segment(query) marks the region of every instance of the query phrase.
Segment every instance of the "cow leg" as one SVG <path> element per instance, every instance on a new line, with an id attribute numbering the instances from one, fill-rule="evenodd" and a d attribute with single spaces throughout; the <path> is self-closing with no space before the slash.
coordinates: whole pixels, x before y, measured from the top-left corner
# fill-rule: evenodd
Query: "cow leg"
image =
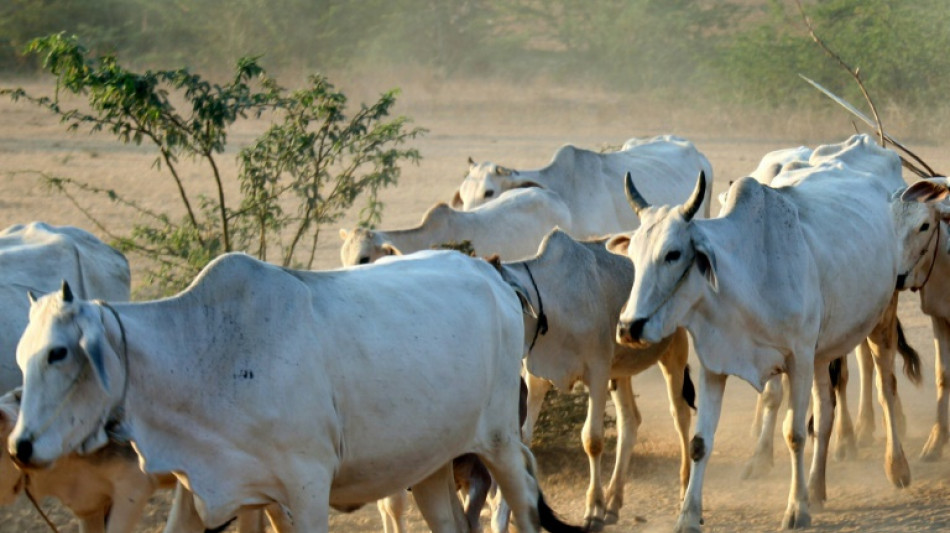
<path id="1" fill-rule="evenodd" d="M 835 415 L 834 392 L 828 365 L 824 363 L 815 364 L 813 387 L 813 393 L 815 428 L 816 437 L 808 486 L 809 496 L 809 504 L 817 510 L 821 509 L 827 497 L 826 486 L 826 472 L 829 443 Z"/>
<path id="2" fill-rule="evenodd" d="M 804 451 L 806 443 L 806 422 L 809 400 L 809 391 L 814 378 L 813 357 L 801 358 L 802 351 L 796 351 L 795 365 L 789 369 L 789 408 L 784 427 L 785 436 L 791 459 L 792 475 L 787 509 L 781 525 L 786 529 L 810 527 L 811 519 L 808 504 L 808 494 L 805 478 Z"/>
<path id="3" fill-rule="evenodd" d="M 330 499 L 330 489 L 332 482 L 331 465 L 315 463 L 298 463 L 298 470 L 310 473 L 298 482 L 291 481 L 287 484 L 297 487 L 296 491 L 289 493 L 286 507 L 281 506 L 279 515 L 283 515 L 284 520 L 272 523 L 278 533 L 328 533 L 329 529 Z M 269 512 L 269 517 L 273 518 L 273 514 Z"/>
<path id="4" fill-rule="evenodd" d="M 106 509 L 104 508 L 93 513 L 79 517 L 79 529 L 80 533 L 106 533 Z M 131 532 L 133 530 L 129 529 L 125 531 Z"/>
<path id="5" fill-rule="evenodd" d="M 609 376 L 592 369 L 589 376 L 589 392 L 587 416 L 582 431 L 582 441 L 584 449 L 588 456 L 590 471 L 590 481 L 586 497 L 585 521 L 584 526 L 586 530 L 595 532 L 603 529 L 606 510 L 602 481 L 601 457 L 604 447 L 604 420 Z"/>
<path id="6" fill-rule="evenodd" d="M 908 462 L 903 452 L 897 424 L 895 399 L 896 393 L 896 378 L 893 371 L 897 340 L 896 308 L 897 299 L 896 293 L 880 324 L 874 329 L 868 339 L 877 372 L 877 386 L 885 424 L 886 438 L 885 470 L 889 481 L 897 487 L 902 488 L 910 485 L 911 475 Z"/>
<path id="7" fill-rule="evenodd" d="M 857 457 L 857 445 L 854 427 L 847 404 L 847 387 L 849 379 L 848 357 L 841 357 L 839 376 L 834 391 L 836 400 L 835 433 L 836 437 L 834 451 L 835 460 L 844 460 Z"/>
<path id="8" fill-rule="evenodd" d="M 435 533 L 454 533 L 468 530 L 468 525 L 465 518 L 461 503 L 457 495 L 451 461 L 426 478 L 412 487 L 413 497 L 419 510 L 431 531 Z"/>
<path id="9" fill-rule="evenodd" d="M 468 483 L 467 497 L 465 507 L 465 511 L 466 520 L 472 533 L 477 533 L 481 532 L 480 516 L 488 497 L 489 492 L 493 483 L 491 476 L 484 464 L 479 460 L 473 458 Z M 507 514 L 507 506 L 505 511 Z"/>
<path id="10" fill-rule="evenodd" d="M 541 410 L 546 394 L 552 386 L 550 381 L 534 376 L 525 370 L 524 376 L 528 391 L 527 402 L 527 417 L 522 427 L 522 440 L 530 446 L 533 436 L 533 431 Z"/>
<path id="11" fill-rule="evenodd" d="M 636 442 L 638 428 L 641 422 L 641 417 L 636 405 L 632 387 L 632 381 L 630 377 L 616 379 L 617 386 L 611 393 L 616 410 L 618 436 L 614 469 L 606 493 L 607 506 L 604 520 L 606 524 L 615 524 L 619 519 L 619 513 L 623 504 L 624 486 L 633 448 Z"/>
<path id="12" fill-rule="evenodd" d="M 741 475 L 742 479 L 754 479 L 764 477 L 771 469 L 773 465 L 773 459 L 774 437 L 779 408 L 783 398 L 783 375 L 776 375 L 768 380 L 757 401 L 756 418 L 761 420 L 756 447 L 752 456 L 746 464 Z"/>
<path id="13" fill-rule="evenodd" d="M 494 440 L 492 448 L 486 453 L 480 454 L 480 458 L 485 463 L 498 486 L 504 499 L 510 508 L 512 517 L 519 533 L 535 533 L 539 531 L 540 517 L 538 510 L 540 491 L 535 475 L 534 459 L 526 445 L 512 439 L 506 439 L 500 436 Z"/>
<path id="14" fill-rule="evenodd" d="M 701 531 L 702 517 L 702 489 L 706 466 L 712 453 L 716 429 L 719 422 L 726 379 L 725 375 L 712 373 L 704 367 L 700 368 L 699 390 L 699 403 L 697 413 L 696 433 L 692 439 L 690 447 L 692 461 L 690 478 L 675 529 L 675 533 L 697 533 Z"/>
<path id="15" fill-rule="evenodd" d="M 405 516 L 408 510 L 409 502 L 409 497 L 408 492 L 403 490 L 377 501 L 377 506 L 383 523 L 384 533 L 402 533 L 406 532 Z"/>
<path id="16" fill-rule="evenodd" d="M 268 506 L 264 510 L 266 515 L 271 525 L 272 529 L 278 533 L 295 533 L 293 522 L 284 509 L 279 504 L 273 504 Z"/>
<path id="17" fill-rule="evenodd" d="M 923 461 L 934 461 L 941 458 L 944 445 L 950 440 L 950 324 L 947 320 L 937 317 L 932 317 L 935 348 L 935 375 L 937 395 L 937 408 L 936 421 L 931 431 L 930 435 L 921 452 L 920 457 Z"/>
<path id="18" fill-rule="evenodd" d="M 165 533 L 204 533 L 205 527 L 199 516 L 194 503 L 194 495 L 184 487 L 181 483 L 177 483 L 175 487 L 171 508 L 169 512 L 169 516 L 163 531 Z"/>
<path id="19" fill-rule="evenodd" d="M 677 330 L 668 350 L 659 358 L 659 366 L 667 382 L 670 405 L 670 410 L 680 442 L 681 453 L 680 472 L 680 499 L 684 497 L 689 478 L 690 468 L 689 445 L 688 441 L 691 418 L 690 406 L 683 394 L 683 390 L 686 377 L 689 348 L 687 331 L 681 328 Z M 639 424 L 639 415 L 636 423 Z"/>
<path id="20" fill-rule="evenodd" d="M 873 377 L 873 357 L 868 343 L 865 339 L 855 350 L 860 374 L 860 388 L 859 403 L 856 427 L 856 437 L 857 445 L 862 447 L 871 446 L 874 442 L 874 418 L 872 397 Z"/>
<path id="21" fill-rule="evenodd" d="M 509 524 L 510 514 L 510 509 L 502 496 L 501 492 L 498 487 L 497 483 L 493 480 L 489 493 L 489 502 L 492 510 L 491 527 L 493 533 L 507 533 Z"/>
<path id="22" fill-rule="evenodd" d="M 237 514 L 238 533 L 265 533 L 264 513 L 262 508 L 249 508 L 247 509 L 241 509 Z"/>
<path id="23" fill-rule="evenodd" d="M 115 496 L 108 516 L 106 533 L 129 533 L 133 532 L 142 515 L 144 509 L 156 487 L 153 481 L 148 477 L 142 474 L 136 462 L 132 464 L 130 469 L 135 469 L 131 474 L 117 481 L 114 490 Z"/>

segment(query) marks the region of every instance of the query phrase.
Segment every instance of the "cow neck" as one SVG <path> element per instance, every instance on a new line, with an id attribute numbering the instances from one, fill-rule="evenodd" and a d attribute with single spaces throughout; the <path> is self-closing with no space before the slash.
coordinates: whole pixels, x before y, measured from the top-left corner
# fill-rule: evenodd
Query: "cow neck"
<path id="1" fill-rule="evenodd" d="M 124 371 L 124 377 L 121 395 L 118 402 L 113 406 L 107 418 L 105 428 L 111 439 L 121 442 L 127 442 L 128 438 L 121 430 L 124 417 L 124 406 L 128 390 L 130 373 L 128 353 L 128 341 L 125 327 L 117 311 L 113 306 L 106 302 L 101 300 L 97 300 L 93 302 L 100 307 L 100 313 L 103 318 L 103 323 L 105 322 L 102 308 L 108 309 L 115 319 L 119 327 L 122 346 L 121 352 L 122 356 L 122 364 Z"/>
<path id="2" fill-rule="evenodd" d="M 529 265 L 525 262 L 523 265 L 528 275 L 538 300 L 538 320 L 536 326 L 534 335 L 528 351 L 530 353 L 535 345 L 539 335 L 545 335 L 548 330 L 548 321 L 543 309 L 543 303 L 541 295 Z"/>

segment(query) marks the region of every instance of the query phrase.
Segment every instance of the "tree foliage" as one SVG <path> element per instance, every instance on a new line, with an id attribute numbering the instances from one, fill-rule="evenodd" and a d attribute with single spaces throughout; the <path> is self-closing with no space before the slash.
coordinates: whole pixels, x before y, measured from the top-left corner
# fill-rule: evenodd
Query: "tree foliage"
<path id="1" fill-rule="evenodd" d="M 76 39 L 59 34 L 33 40 L 27 50 L 43 56 L 43 67 L 57 79 L 57 94 L 52 97 L 34 97 L 21 89 L 1 91 L 17 99 L 26 99 L 60 116 L 70 129 L 84 128 L 112 133 L 120 142 L 152 145 L 157 151 L 155 165 L 173 180 L 184 215 L 180 217 L 147 209 L 120 192 L 62 177 L 49 177 L 49 185 L 74 197 L 76 190 L 105 195 L 142 216 L 146 222 L 134 224 L 131 235 L 116 237 L 121 250 L 143 254 L 159 265 L 151 273 L 164 293 L 178 289 L 211 259 L 222 252 L 245 251 L 263 259 L 275 251 L 282 266 L 312 266 L 321 226 L 338 220 L 361 196 L 367 198 L 360 219 L 369 224 L 379 220 L 382 206 L 377 197 L 378 189 L 396 183 L 403 161 L 418 162 L 419 152 L 403 145 L 425 131 L 411 126 L 406 117 L 388 118 L 396 99 L 395 90 L 386 93 L 376 102 L 348 116 L 347 99 L 322 76 L 312 76 L 305 88 L 290 92 L 278 85 L 252 57 L 240 60 L 230 81 L 218 85 L 184 69 L 135 72 L 122 66 L 114 55 L 92 56 Z M 230 129 L 237 121 L 265 113 L 274 118 L 272 126 L 252 144 L 240 151 L 237 176 L 223 175 L 219 160 L 226 148 Z M 190 194 L 179 169 L 183 157 L 205 166 L 212 196 Z M 87 107 L 64 107 L 60 98 L 60 91 L 86 98 Z M 240 189 L 239 200 L 227 199 L 226 190 Z M 174 102 L 184 102 L 181 110 Z M 238 187 L 227 186 L 233 180 Z"/>
<path id="2" fill-rule="evenodd" d="M 852 98 L 848 82 L 810 41 L 793 0 L 606 0 L 592 4 L 570 0 L 293 0 L 234 0 L 225 6 L 208 0 L 103 0 L 99 2 L 11 0 L 0 4 L 0 69 L 28 69 L 33 63 L 16 53 L 31 37 L 58 31 L 78 34 L 97 53 L 119 53 L 141 64 L 172 60 L 200 68 L 216 68 L 224 59 L 265 51 L 268 64 L 277 69 L 313 70 L 349 66 L 424 66 L 444 75 L 493 76 L 522 79 L 544 76 L 555 82 L 585 81 L 632 91 L 650 91 L 673 96 L 701 93 L 721 100 L 752 101 L 770 105 L 817 97 L 795 77 L 801 72 Z M 852 63 L 860 66 L 870 87 L 900 103 L 923 107 L 944 101 L 940 88 L 950 83 L 950 57 L 944 52 L 950 44 L 950 4 L 942 0 L 804 0 L 805 7 L 824 39 Z"/>

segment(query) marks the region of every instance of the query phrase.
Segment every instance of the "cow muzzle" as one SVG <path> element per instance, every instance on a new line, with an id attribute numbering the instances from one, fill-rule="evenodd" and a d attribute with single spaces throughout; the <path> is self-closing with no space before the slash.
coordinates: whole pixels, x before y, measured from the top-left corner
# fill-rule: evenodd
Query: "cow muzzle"
<path id="1" fill-rule="evenodd" d="M 645 318 L 639 318 L 632 321 L 626 321 L 622 320 L 618 322 L 616 336 L 617 343 L 633 347 L 642 347 L 651 344 L 643 338 L 643 329 L 649 319 Z"/>
<path id="2" fill-rule="evenodd" d="M 38 460 L 36 455 L 33 440 L 29 438 L 18 438 L 15 442 L 10 444 L 9 452 L 12 460 L 20 469 L 27 470 L 39 470 L 44 469 L 50 466 L 53 462 Z"/>

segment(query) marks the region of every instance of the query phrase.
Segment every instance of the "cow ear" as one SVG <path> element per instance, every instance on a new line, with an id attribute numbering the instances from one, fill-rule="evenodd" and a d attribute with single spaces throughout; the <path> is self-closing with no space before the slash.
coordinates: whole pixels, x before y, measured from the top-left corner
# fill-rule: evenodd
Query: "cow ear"
<path id="1" fill-rule="evenodd" d="M 386 243 L 381 246 L 382 251 L 387 255 L 403 255 L 396 247 L 389 243 Z"/>
<path id="2" fill-rule="evenodd" d="M 495 174 L 499 176 L 510 176 L 514 173 L 513 172 L 512 170 L 505 167 L 503 167 L 499 165 L 500 166 L 496 166 L 495 170 Z"/>
<path id="3" fill-rule="evenodd" d="M 460 194 L 460 190 L 457 190 L 454 195 L 451 201 L 450 205 L 454 208 L 458 209 L 463 207 L 464 205 L 463 201 Z"/>
<path id="4" fill-rule="evenodd" d="M 532 318 L 537 319 L 540 315 L 531 302 L 524 287 L 515 281 L 506 280 L 507 282 L 519 299 L 523 314 Z"/>
<path id="5" fill-rule="evenodd" d="M 630 237 L 625 234 L 618 234 L 608 239 L 605 245 L 609 252 L 627 257 L 627 254 L 630 242 Z"/>
<path id="6" fill-rule="evenodd" d="M 940 178 L 938 179 L 927 179 L 916 182 L 907 188 L 901 195 L 901 200 L 909 202 L 913 201 L 920 202 L 930 202 L 946 199 L 950 193 L 946 182 L 947 178 Z"/>
<path id="7" fill-rule="evenodd" d="M 31 307 L 37 303 L 38 298 L 35 293 L 31 290 L 28 290 L 27 293 L 28 298 L 31 305 Z"/>
<path id="8" fill-rule="evenodd" d="M 68 303 L 73 301 L 73 294 L 68 282 L 64 279 L 62 282 L 62 301 Z"/>
<path id="9" fill-rule="evenodd" d="M 476 163 L 472 157 L 469 157 L 468 160 L 468 164 L 470 168 L 471 170 L 471 168 L 476 166 Z"/>
<path id="10" fill-rule="evenodd" d="M 80 328 L 81 336 L 79 342 L 79 347 L 88 360 L 93 369 L 98 382 L 105 392 L 110 393 L 110 385 L 108 376 L 106 372 L 104 360 L 102 334 L 103 330 L 103 326 L 102 322 L 91 319 L 85 311 L 80 318 Z"/>
<path id="11" fill-rule="evenodd" d="M 714 251 L 705 238 L 694 239 L 695 263 L 699 271 L 704 277 L 714 291 L 718 293 L 718 280 L 716 272 L 717 268 L 716 263 L 716 256 Z"/>
<path id="12" fill-rule="evenodd" d="M 341 239 L 341 240 L 346 241 L 347 237 L 348 237 L 348 233 L 346 229 L 341 228 L 339 231 L 339 235 Z"/>

